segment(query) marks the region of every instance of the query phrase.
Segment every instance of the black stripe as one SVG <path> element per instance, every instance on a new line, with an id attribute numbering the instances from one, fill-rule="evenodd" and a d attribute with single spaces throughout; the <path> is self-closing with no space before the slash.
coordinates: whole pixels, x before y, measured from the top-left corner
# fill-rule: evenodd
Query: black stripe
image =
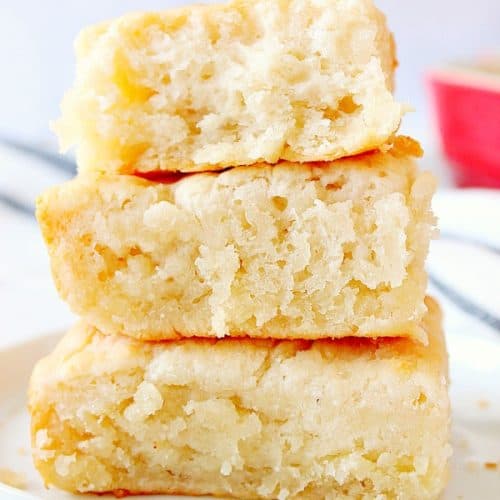
<path id="1" fill-rule="evenodd" d="M 429 272 L 429 280 L 432 285 L 456 306 L 468 315 L 472 316 L 496 330 L 500 332 L 500 318 L 495 316 L 476 304 L 470 301 L 464 296 L 431 274 Z"/>
<path id="2" fill-rule="evenodd" d="M 10 208 L 25 215 L 34 216 L 34 207 L 28 205 L 4 193 L 0 193 L 0 202 Z"/>
<path id="3" fill-rule="evenodd" d="M 43 161 L 48 165 L 52 166 L 71 175 L 72 176 L 76 174 L 76 163 L 66 158 L 61 155 L 40 149 L 32 145 L 2 136 L 0 136 L 0 143 L 6 146 L 24 153 Z"/>
<path id="4" fill-rule="evenodd" d="M 474 238 L 462 235 L 451 233 L 442 232 L 440 235 L 440 239 L 445 240 L 455 241 L 461 243 L 473 245 L 484 248 L 490 252 L 500 256 L 500 247 L 497 247 L 487 242 Z"/>

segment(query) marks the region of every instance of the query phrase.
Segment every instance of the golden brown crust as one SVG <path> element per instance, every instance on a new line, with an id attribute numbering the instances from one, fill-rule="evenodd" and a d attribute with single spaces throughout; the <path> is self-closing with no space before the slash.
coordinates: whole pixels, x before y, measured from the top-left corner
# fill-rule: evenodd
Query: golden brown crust
<path id="1" fill-rule="evenodd" d="M 424 152 L 419 142 L 410 137 L 401 135 L 394 137 L 391 143 L 392 147 L 391 153 L 396 157 L 401 158 L 407 156 L 418 158 L 422 157 Z"/>
<path id="2" fill-rule="evenodd" d="M 329 338 L 310 339 L 270 338 L 261 337 L 255 338 L 243 335 L 226 337 L 221 340 L 200 332 L 195 338 L 178 337 L 161 340 L 148 340 L 132 339 L 125 335 L 120 334 L 116 335 L 116 343 L 124 343 L 131 352 L 141 353 L 145 348 L 150 349 L 175 344 L 180 346 L 189 344 L 208 347 L 218 345 L 237 350 L 254 349 L 272 349 L 278 345 L 288 345 L 297 351 L 305 351 L 320 346 L 327 350 L 331 349 L 348 358 L 354 358 L 362 356 L 373 356 L 401 358 L 412 357 L 425 359 L 438 366 L 443 358 L 445 351 L 444 338 L 441 333 L 442 313 L 440 306 L 434 298 L 427 296 L 424 301 L 428 312 L 424 315 L 421 326 L 431 339 L 432 348 L 430 350 L 427 344 L 423 344 L 405 336 L 405 332 L 393 337 L 379 336 L 372 338 L 365 338 L 350 336 L 335 339 Z M 80 338 L 85 340 L 75 345 L 76 349 L 69 348 L 67 343 L 61 349 L 64 358 L 70 353 L 77 352 L 86 346 L 96 336 L 100 336 L 101 332 L 87 323 L 80 321 L 75 328 L 80 332 Z M 430 352 L 436 356 L 429 356 Z"/>

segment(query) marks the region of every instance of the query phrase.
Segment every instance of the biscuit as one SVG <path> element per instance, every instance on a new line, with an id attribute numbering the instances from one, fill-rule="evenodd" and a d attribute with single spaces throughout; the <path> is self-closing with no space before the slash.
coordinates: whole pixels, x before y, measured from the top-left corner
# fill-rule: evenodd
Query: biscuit
<path id="1" fill-rule="evenodd" d="M 352 336 L 406 335 L 426 339 L 418 324 L 425 310 L 423 301 L 426 287 L 424 263 L 435 222 L 430 207 L 435 182 L 430 173 L 420 173 L 410 154 L 418 153 L 417 144 L 401 137 L 389 151 L 366 154 L 321 165 L 283 162 L 275 166 L 262 165 L 235 168 L 219 173 L 195 173 L 162 183 L 125 175 L 88 174 L 48 191 L 38 200 L 37 215 L 50 255 L 56 286 L 73 311 L 107 334 L 122 333 L 149 341 L 183 336 L 232 336 L 313 338 Z"/>
<path id="2" fill-rule="evenodd" d="M 301 499 L 403 498 L 408 499 L 437 499 L 446 482 L 449 447 L 449 404 L 447 390 L 447 358 L 437 305 L 429 300 L 425 327 L 429 333 L 429 346 L 399 338 L 287 341 L 235 339 L 188 339 L 151 343 L 140 342 L 123 336 L 105 336 L 81 322 L 64 338 L 53 353 L 38 363 L 32 376 L 29 399 L 35 465 L 46 483 L 72 492 L 157 493 L 206 494 L 238 498 Z"/>
<path id="3" fill-rule="evenodd" d="M 154 13 L 133 14 L 84 30 L 76 42 L 77 62 L 76 81 L 62 102 L 62 116 L 55 127 L 64 150 L 75 144 L 80 169 L 129 173 L 161 170 L 200 171 L 261 162 L 330 160 L 377 148 L 398 129 L 403 110 L 391 94 L 395 66 L 394 43 L 383 16 L 369 0 L 237 0 L 229 4 L 191 7 Z"/>

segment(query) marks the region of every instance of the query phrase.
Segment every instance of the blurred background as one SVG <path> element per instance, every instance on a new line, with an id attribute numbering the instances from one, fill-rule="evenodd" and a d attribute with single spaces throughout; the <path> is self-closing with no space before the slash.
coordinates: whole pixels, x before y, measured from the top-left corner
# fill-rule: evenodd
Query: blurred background
<path id="1" fill-rule="evenodd" d="M 64 92 L 72 83 L 74 72 L 73 40 L 82 27 L 135 10 L 161 9 L 186 3 L 178 0 L 77 0 L 69 2 L 57 0 L 1 0 L 0 5 L 0 59 L 4 61 L 0 82 L 0 230 L 3 238 L 0 247 L 0 329 L 21 338 L 68 326 L 73 317 L 59 300 L 51 282 L 45 251 L 32 215 L 35 196 L 45 188 L 72 176 L 74 167 L 71 158 L 59 157 L 55 139 L 47 124 L 59 115 L 59 103 Z M 475 184 L 500 186 L 500 65 L 496 61 L 500 60 L 500 0 L 421 0 L 414 2 L 395 0 L 376 0 L 377 5 L 385 12 L 397 42 L 400 65 L 397 74 L 397 98 L 416 108 L 403 121 L 402 132 L 421 140 L 426 152 L 422 165 L 438 174 L 441 188 L 452 188 L 456 183 L 457 165 L 465 165 L 472 178 L 462 179 L 461 184 L 474 185 L 481 169 L 498 170 L 494 182 L 491 176 Z M 500 204 L 498 196 L 489 191 L 445 201 L 446 195 L 436 199 L 443 226 L 449 222 L 456 230 L 481 231 L 473 237 L 500 246 Z M 464 61 L 474 65 L 490 55 L 493 61 L 484 72 L 464 71 L 462 76 L 436 70 L 451 62 Z M 480 278 L 476 298 L 484 296 L 494 326 L 500 305 L 500 289 L 483 288 L 484 279 Z M 488 259 L 491 252 L 467 257 L 485 264 L 490 275 L 495 268 Z M 469 260 L 455 260 L 448 273 L 455 276 L 457 267 L 470 269 Z M 456 251 L 445 243 L 441 253 L 447 257 Z M 0 346 L 13 340 L 4 335 L 0 337 Z M 445 135 L 445 156 L 439 130 Z M 435 109 L 440 109 L 440 129 Z M 432 72 L 434 87 L 428 84 Z M 459 219 L 452 217 L 462 209 Z M 477 274 L 474 266 L 470 275 Z M 436 263 L 441 272 L 444 266 Z"/>

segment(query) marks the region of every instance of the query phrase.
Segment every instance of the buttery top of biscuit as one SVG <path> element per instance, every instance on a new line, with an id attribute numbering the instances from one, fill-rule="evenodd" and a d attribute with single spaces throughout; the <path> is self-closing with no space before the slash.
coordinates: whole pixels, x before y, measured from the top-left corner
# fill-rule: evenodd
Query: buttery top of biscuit
<path id="1" fill-rule="evenodd" d="M 56 125 L 63 150 L 76 144 L 79 169 L 121 172 L 180 171 L 218 170 L 227 167 L 263 162 L 274 163 L 282 159 L 296 161 L 319 161 L 330 160 L 377 148 L 396 132 L 404 109 L 393 98 L 391 91 L 395 66 L 394 43 L 383 16 L 369 0 L 236 0 L 228 4 L 190 7 L 154 13 L 136 13 L 84 30 L 77 40 L 77 73 L 74 85 L 63 101 L 61 118 Z"/>

